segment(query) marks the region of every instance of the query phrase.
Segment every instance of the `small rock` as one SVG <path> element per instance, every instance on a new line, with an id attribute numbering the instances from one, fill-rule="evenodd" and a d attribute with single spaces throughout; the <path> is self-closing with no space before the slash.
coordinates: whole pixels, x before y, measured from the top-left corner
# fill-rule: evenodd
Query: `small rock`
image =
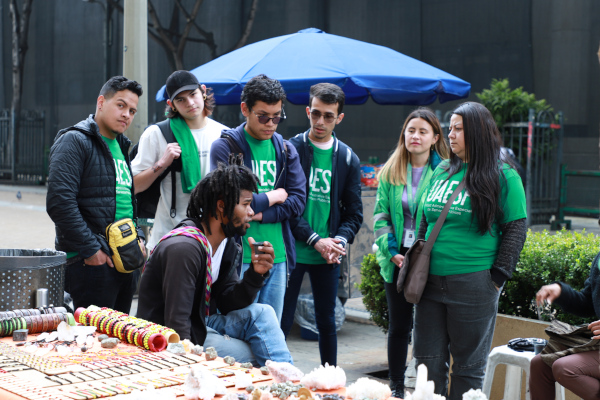
<path id="1" fill-rule="evenodd" d="M 101 342 L 105 339 L 108 339 L 109 337 L 109 336 L 105 334 L 102 334 L 98 336 L 98 341 Z"/>
<path id="2" fill-rule="evenodd" d="M 87 347 L 86 346 L 82 346 L 81 348 L 81 352 L 86 352 L 87 351 Z"/>
<path id="3" fill-rule="evenodd" d="M 264 375 L 269 375 L 269 371 L 268 367 L 264 366 L 260 368 L 261 373 Z"/>
<path id="4" fill-rule="evenodd" d="M 224 362 L 231 366 L 233 366 L 235 363 L 235 358 L 231 356 L 228 356 L 224 357 Z"/>
<path id="5" fill-rule="evenodd" d="M 102 339 L 101 346 L 103 348 L 111 349 L 116 347 L 120 342 L 120 340 L 116 338 L 108 338 L 103 340 Z"/>
<path id="6" fill-rule="evenodd" d="M 254 391 L 254 386 L 251 385 L 245 388 L 246 392 L 251 393 L 252 393 L 253 389 Z"/>
<path id="7" fill-rule="evenodd" d="M 205 357 L 207 361 L 211 361 L 217 358 L 218 356 L 217 352 L 214 347 L 210 347 L 206 349 L 205 353 Z"/>
<path id="8" fill-rule="evenodd" d="M 174 354 L 180 355 L 184 355 L 186 353 L 185 350 L 184 345 L 179 343 L 169 343 L 167 347 L 166 351 L 170 352 Z"/>
<path id="9" fill-rule="evenodd" d="M 241 368 L 245 368 L 249 369 L 253 368 L 253 364 L 251 362 L 247 362 L 245 363 L 241 363 L 240 366 Z"/>
<path id="10" fill-rule="evenodd" d="M 191 354 L 200 355 L 202 355 L 204 348 L 203 350 L 203 346 L 197 345 L 196 345 L 191 348 Z"/>

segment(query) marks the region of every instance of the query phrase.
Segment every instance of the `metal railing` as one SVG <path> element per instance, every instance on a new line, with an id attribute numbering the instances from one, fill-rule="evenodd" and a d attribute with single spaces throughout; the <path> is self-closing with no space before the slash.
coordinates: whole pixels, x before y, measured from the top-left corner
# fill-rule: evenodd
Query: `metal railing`
<path id="1" fill-rule="evenodd" d="M 45 181 L 47 173 L 47 156 L 45 146 L 45 115 L 44 111 L 26 110 L 21 113 L 18 133 L 14 138 L 12 134 L 13 117 L 10 110 L 0 110 L 0 181 L 38 184 Z"/>
<path id="2" fill-rule="evenodd" d="M 560 183 L 560 194 L 559 211 L 556 217 L 556 219 L 551 222 L 551 229 L 555 230 L 559 229 L 563 226 L 570 230 L 571 228 L 571 220 L 566 220 L 564 215 L 572 215 L 598 218 L 600 214 L 600 207 L 584 207 L 571 204 L 567 204 L 568 184 L 568 176 L 577 177 L 600 178 L 600 171 L 572 170 L 568 170 L 566 165 L 561 165 Z"/>
<path id="3" fill-rule="evenodd" d="M 506 123 L 501 130 L 504 147 L 512 149 L 517 159 L 525 170 L 525 177 L 524 182 L 527 206 L 527 222 L 528 226 L 535 224 L 548 224 L 553 216 L 558 216 L 560 196 L 560 166 L 562 162 L 563 136 L 563 112 L 556 113 L 545 111 L 536 114 L 534 110 L 530 108 L 527 121 Z M 451 112 L 447 112 L 441 119 L 441 111 L 436 112 L 447 137 Z"/>

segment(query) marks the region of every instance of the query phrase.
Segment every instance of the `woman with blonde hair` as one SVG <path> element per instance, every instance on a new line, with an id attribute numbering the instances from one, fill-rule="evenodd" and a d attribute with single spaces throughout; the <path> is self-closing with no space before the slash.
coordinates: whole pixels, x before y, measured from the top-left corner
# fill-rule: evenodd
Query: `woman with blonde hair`
<path id="1" fill-rule="evenodd" d="M 403 293 L 398 293 L 395 285 L 406 251 L 414 240 L 422 212 L 421 204 L 433 172 L 442 159 L 449 158 L 449 148 L 443 136 L 439 121 L 433 112 L 427 108 L 418 108 L 409 114 L 403 125 L 397 147 L 379 173 L 379 184 L 374 212 L 374 227 L 377 249 L 376 255 L 385 287 L 389 318 L 388 341 L 388 357 L 390 384 L 394 397 L 404 398 L 404 379 L 409 339 L 412 326 L 413 305 L 406 301 Z"/>

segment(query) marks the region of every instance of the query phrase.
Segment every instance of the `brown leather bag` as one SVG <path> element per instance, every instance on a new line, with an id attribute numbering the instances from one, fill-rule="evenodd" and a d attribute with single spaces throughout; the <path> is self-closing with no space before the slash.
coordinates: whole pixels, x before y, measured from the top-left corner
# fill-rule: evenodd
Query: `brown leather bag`
<path id="1" fill-rule="evenodd" d="M 464 178 L 453 192 L 439 216 L 433 229 L 427 241 L 420 239 L 416 240 L 406 253 L 400 270 L 396 284 L 398 293 L 404 290 L 404 296 L 409 303 L 418 304 L 420 300 L 428 278 L 430 265 L 430 253 L 453 202 L 465 186 Z"/>

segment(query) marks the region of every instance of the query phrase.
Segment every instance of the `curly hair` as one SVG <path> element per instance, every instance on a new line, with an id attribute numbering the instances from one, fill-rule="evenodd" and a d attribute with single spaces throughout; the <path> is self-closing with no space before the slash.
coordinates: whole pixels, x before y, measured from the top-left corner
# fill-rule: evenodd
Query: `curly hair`
<path id="1" fill-rule="evenodd" d="M 143 93 L 142 85 L 136 81 L 130 80 L 123 76 L 114 76 L 109 79 L 102 87 L 99 94 L 103 96 L 107 100 L 113 97 L 115 93 L 125 90 L 129 90 L 135 94 L 139 97 L 141 97 Z"/>
<path id="2" fill-rule="evenodd" d="M 263 74 L 261 74 L 250 79 L 243 88 L 241 96 L 241 101 L 247 105 L 250 110 L 251 110 L 258 100 L 270 105 L 278 103 L 280 101 L 285 101 L 286 95 L 281 83 L 276 79 L 272 79 Z"/>
<path id="3" fill-rule="evenodd" d="M 197 219 L 203 222 L 207 228 L 209 234 L 211 234 L 209 220 L 211 216 L 216 217 L 217 213 L 217 200 L 223 200 L 225 204 L 224 214 L 228 219 L 232 219 L 235 206 L 239 203 L 240 193 L 243 189 L 256 193 L 258 190 L 257 184 L 258 180 L 257 176 L 247 167 L 243 165 L 243 159 L 242 155 L 229 154 L 228 165 L 219 163 L 216 169 L 208 173 L 197 185 L 191 192 L 190 199 L 187 210 L 187 217 Z"/>

